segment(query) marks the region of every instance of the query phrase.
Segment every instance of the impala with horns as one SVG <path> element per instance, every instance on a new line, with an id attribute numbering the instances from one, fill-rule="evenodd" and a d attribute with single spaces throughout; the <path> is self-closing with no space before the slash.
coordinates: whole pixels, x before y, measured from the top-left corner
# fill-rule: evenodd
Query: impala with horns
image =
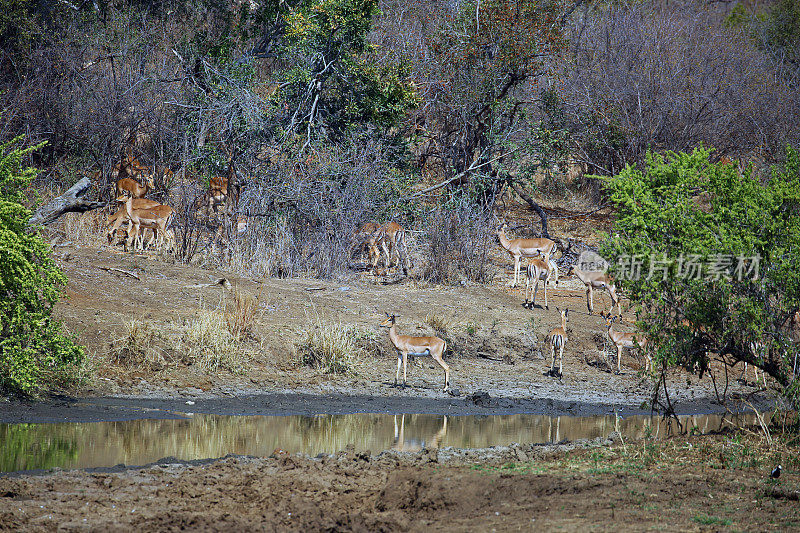
<path id="1" fill-rule="evenodd" d="M 595 271 L 583 271 L 576 266 L 572 265 L 567 275 L 575 274 L 582 283 L 586 286 L 587 304 L 587 309 L 591 315 L 593 312 L 593 289 L 607 290 L 612 301 L 612 304 L 608 312 L 610 315 L 616 305 L 620 317 L 622 315 L 620 302 L 616 292 L 616 287 L 612 278 L 604 273 Z"/>
<path id="2" fill-rule="evenodd" d="M 600 314 L 605 318 L 608 331 L 608 335 L 612 342 L 616 346 L 617 360 L 617 375 L 621 370 L 622 349 L 625 347 L 633 349 L 637 347 L 641 348 L 644 353 L 646 359 L 645 370 L 650 372 L 652 363 L 650 355 L 646 350 L 648 342 L 646 338 L 640 334 L 619 332 L 613 330 L 613 323 L 620 318 L 614 315 L 613 318 L 610 312 L 606 315 Z"/>
<path id="3" fill-rule="evenodd" d="M 558 268 L 554 260 L 550 258 L 550 253 L 546 252 L 543 259 L 535 258 L 531 260 L 526 270 L 526 278 L 525 301 L 522 307 L 527 307 L 532 310 L 535 305 L 535 299 L 538 288 L 539 281 L 543 280 L 545 299 L 545 308 L 549 309 L 547 297 L 547 286 L 551 278 L 557 286 L 558 284 Z M 529 289 L 534 279 L 534 283 L 532 299 L 529 305 L 528 300 Z"/>
<path id="4" fill-rule="evenodd" d="M 522 257 L 531 258 L 541 256 L 547 253 L 552 256 L 556 249 L 556 244 L 553 240 L 546 238 L 519 238 L 509 240 L 506 235 L 507 224 L 504 222 L 497 231 L 497 236 L 501 245 L 514 259 L 514 278 L 512 286 L 516 287 L 520 271 L 520 262 Z"/>
<path id="5" fill-rule="evenodd" d="M 134 240 L 134 247 L 138 243 L 139 249 L 143 249 L 140 231 L 141 227 L 152 228 L 157 235 L 156 246 L 159 251 L 164 241 L 166 230 L 172 219 L 174 212 L 169 206 L 160 205 L 150 209 L 132 209 L 133 198 L 123 196 L 117 198 L 117 201 L 124 202 L 127 215 L 132 223 L 125 245 L 126 252 Z"/>
<path id="6" fill-rule="evenodd" d="M 561 377 L 563 368 L 563 350 L 568 339 L 566 331 L 566 324 L 568 320 L 568 315 L 569 309 L 560 310 L 561 321 L 561 325 L 551 330 L 545 341 L 550 344 L 552 360 L 551 369 L 547 374 L 554 377 Z M 557 348 L 559 351 L 559 368 L 557 372 L 555 369 L 556 356 L 555 351 Z"/>
<path id="7" fill-rule="evenodd" d="M 444 392 L 449 391 L 449 367 L 442 358 L 446 348 L 446 342 L 440 338 L 434 336 L 416 337 L 398 334 L 396 330 L 396 315 L 386 313 L 386 318 L 379 326 L 389 328 L 389 338 L 398 352 L 397 368 L 394 386 L 398 386 L 401 363 L 403 368 L 403 378 L 402 387 L 405 388 L 407 380 L 407 364 L 408 356 L 425 356 L 429 355 L 441 366 L 445 373 Z"/>

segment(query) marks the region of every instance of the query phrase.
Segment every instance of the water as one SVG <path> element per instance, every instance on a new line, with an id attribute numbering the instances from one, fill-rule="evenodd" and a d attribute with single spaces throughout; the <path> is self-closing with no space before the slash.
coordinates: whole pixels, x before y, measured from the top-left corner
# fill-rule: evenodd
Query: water
<path id="1" fill-rule="evenodd" d="M 470 416 L 354 414 L 348 415 L 290 416 L 245 416 L 189 415 L 184 419 L 88 423 L 20 424 L 0 424 L 0 472 L 54 468 L 81 468 L 118 465 L 141 465 L 171 456 L 183 460 L 213 458 L 233 454 L 268 456 L 277 448 L 293 453 L 302 452 L 313 456 L 319 453 L 333 453 L 352 443 L 358 451 L 369 450 L 373 452 L 390 449 L 413 451 L 426 447 L 480 448 L 513 443 L 549 443 L 586 438 L 604 437 L 617 430 L 626 438 L 641 438 L 648 432 L 655 436 L 663 435 L 672 429 L 660 417 L 633 416 L 622 419 L 612 416 L 583 417 L 527 415 Z M 720 429 L 726 424 L 721 415 L 697 415 L 680 417 L 685 429 L 707 432 Z M 752 415 L 745 415 L 745 421 L 754 422 Z"/>

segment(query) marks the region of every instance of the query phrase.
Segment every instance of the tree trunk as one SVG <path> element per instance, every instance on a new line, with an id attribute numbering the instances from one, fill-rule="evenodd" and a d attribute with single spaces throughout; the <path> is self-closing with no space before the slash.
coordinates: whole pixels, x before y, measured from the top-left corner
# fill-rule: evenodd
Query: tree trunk
<path id="1" fill-rule="evenodd" d="M 547 216 L 543 209 L 533 199 L 524 189 L 511 178 L 506 179 L 510 185 L 519 196 L 525 200 L 541 219 L 542 231 L 542 236 L 550 238 L 547 225 Z"/>
<path id="2" fill-rule="evenodd" d="M 107 203 L 86 200 L 82 197 L 88 190 L 91 185 L 91 181 L 88 177 L 84 177 L 66 192 L 49 203 L 39 208 L 29 221 L 29 225 L 47 225 L 53 222 L 66 212 L 84 212 L 104 207 Z"/>

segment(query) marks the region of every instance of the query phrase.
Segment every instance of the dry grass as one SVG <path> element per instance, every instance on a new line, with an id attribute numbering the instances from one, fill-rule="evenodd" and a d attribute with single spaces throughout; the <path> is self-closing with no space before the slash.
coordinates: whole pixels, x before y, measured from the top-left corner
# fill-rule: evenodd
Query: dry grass
<path id="1" fill-rule="evenodd" d="M 99 246 L 103 244 L 107 244 L 106 233 L 106 222 L 108 215 L 107 209 L 101 209 L 84 213 L 67 213 L 62 217 L 61 228 L 65 235 L 65 239 L 78 245 Z"/>
<path id="2" fill-rule="evenodd" d="M 239 341 L 253 335 L 256 315 L 260 305 L 261 297 L 261 293 L 256 297 L 242 292 L 237 289 L 234 292 L 232 298 L 226 302 L 224 313 L 225 322 L 227 329 L 234 338 Z"/>
<path id="3" fill-rule="evenodd" d="M 173 344 L 165 333 L 157 328 L 149 321 L 142 319 L 125 322 L 125 334 L 111 343 L 111 357 L 115 362 L 128 366 L 135 366 L 146 365 L 155 370 L 163 368 L 168 362 L 165 354 Z"/>
<path id="4" fill-rule="evenodd" d="M 368 355 L 371 346 L 375 345 L 377 341 L 375 333 L 366 329 L 348 325 L 324 323 L 318 315 L 316 319 L 305 331 L 305 339 L 295 347 L 301 364 L 313 366 L 325 373 L 350 374 L 357 374 L 357 368 Z"/>
<path id="5" fill-rule="evenodd" d="M 222 369 L 234 372 L 239 371 L 241 364 L 237 340 L 229 330 L 223 314 L 217 311 L 201 310 L 196 317 L 189 325 L 186 332 L 186 340 L 188 345 L 190 357 L 198 363 L 202 369 L 208 372 L 212 372 Z"/>
<path id="6" fill-rule="evenodd" d="M 449 330 L 452 326 L 451 322 L 446 318 L 440 315 L 432 314 L 430 313 L 425 315 L 424 321 L 427 325 L 433 329 L 438 335 L 446 336 Z"/>

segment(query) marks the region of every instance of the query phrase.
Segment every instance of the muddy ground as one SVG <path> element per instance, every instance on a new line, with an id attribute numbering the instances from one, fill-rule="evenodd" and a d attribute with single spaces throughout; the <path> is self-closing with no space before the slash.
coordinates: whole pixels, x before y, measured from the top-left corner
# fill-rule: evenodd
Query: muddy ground
<path id="1" fill-rule="evenodd" d="M 144 467 L 51 472 L 45 475 L 15 475 L 0 477 L 0 530 L 53 531 L 405 531 L 527 531 L 537 530 L 596 531 L 737 531 L 797 530 L 800 526 L 800 506 L 797 501 L 800 478 L 795 470 L 776 481 L 769 478 L 767 466 L 732 447 L 724 438 L 686 437 L 642 445 L 598 440 L 559 446 L 518 445 L 480 450 L 432 449 L 414 453 L 391 451 L 373 454 L 348 451 L 312 458 L 286 454 L 277 449 L 270 458 L 231 456 L 218 460 L 185 463 L 170 458 Z"/>

